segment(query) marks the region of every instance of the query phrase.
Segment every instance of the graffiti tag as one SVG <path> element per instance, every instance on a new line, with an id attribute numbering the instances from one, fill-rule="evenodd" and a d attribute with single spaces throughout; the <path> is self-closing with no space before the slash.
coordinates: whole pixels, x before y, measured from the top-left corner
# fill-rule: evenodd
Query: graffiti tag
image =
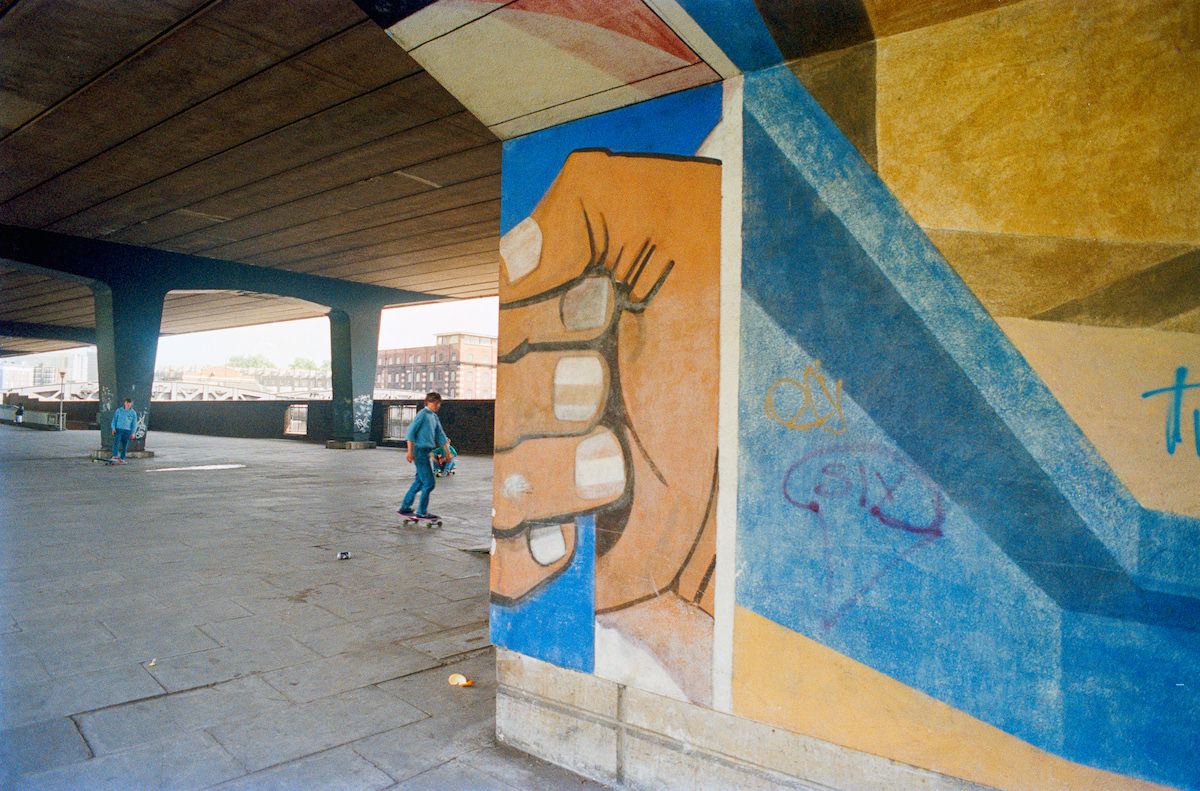
<path id="1" fill-rule="evenodd" d="M 1176 448 L 1182 441 L 1181 425 L 1183 421 L 1182 410 L 1183 395 L 1185 390 L 1200 388 L 1200 383 L 1187 383 L 1188 367 L 1181 366 L 1176 371 L 1175 381 L 1171 386 L 1148 391 L 1142 394 L 1143 398 L 1166 394 L 1170 396 L 1166 415 L 1165 428 L 1166 449 L 1169 454 L 1173 454 Z M 1192 429 L 1197 455 L 1200 456 L 1200 409 L 1194 409 L 1192 413 Z"/>
<path id="2" fill-rule="evenodd" d="M 789 378 L 778 379 L 768 390 L 765 399 L 765 409 L 768 416 L 790 429 L 809 430 L 819 427 L 835 435 L 845 432 L 847 427 L 842 409 L 842 380 L 836 380 L 832 393 L 820 367 L 820 361 L 816 361 L 805 369 L 802 382 Z M 777 390 L 781 390 L 778 400 L 796 407 L 785 410 L 790 416 L 781 415 L 777 403 Z"/>
<path id="3" fill-rule="evenodd" d="M 789 468 L 783 482 L 783 494 L 788 503 L 814 515 L 819 526 L 824 549 L 826 613 L 821 623 L 823 628 L 830 629 L 885 577 L 916 552 L 942 537 L 946 513 L 946 502 L 939 487 L 906 457 L 891 448 L 873 445 L 834 445 L 808 454 Z M 877 525 L 887 529 L 886 534 L 876 534 L 881 543 L 892 545 L 892 556 L 849 593 L 838 596 L 834 594 L 833 527 L 847 527 L 847 519 L 858 525 Z"/>
<path id="4" fill-rule="evenodd" d="M 355 433 L 365 434 L 370 432 L 371 426 L 373 403 L 373 395 L 359 395 L 353 399 L 352 405 L 354 429 Z"/>

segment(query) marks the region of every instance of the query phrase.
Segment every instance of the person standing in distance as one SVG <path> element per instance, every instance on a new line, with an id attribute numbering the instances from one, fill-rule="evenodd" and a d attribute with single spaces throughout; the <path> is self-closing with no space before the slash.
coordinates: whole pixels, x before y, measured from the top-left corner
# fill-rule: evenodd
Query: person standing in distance
<path id="1" fill-rule="evenodd" d="M 129 441 L 137 424 L 137 414 L 132 408 L 132 402 L 131 398 L 125 398 L 123 407 L 115 410 L 111 423 L 112 433 L 114 437 L 112 461 L 125 462 Z"/>
<path id="2" fill-rule="evenodd" d="M 449 442 L 437 416 L 442 400 L 438 392 L 430 392 L 425 396 L 424 407 L 417 415 L 406 431 L 407 447 L 407 461 L 415 465 L 416 479 L 407 491 L 399 511 L 401 515 L 434 519 L 438 516 L 428 512 L 429 497 L 435 486 L 435 478 L 431 465 L 430 454 L 436 448 L 441 448 L 449 455 Z M 418 494 L 417 508 L 414 514 L 413 506 Z"/>

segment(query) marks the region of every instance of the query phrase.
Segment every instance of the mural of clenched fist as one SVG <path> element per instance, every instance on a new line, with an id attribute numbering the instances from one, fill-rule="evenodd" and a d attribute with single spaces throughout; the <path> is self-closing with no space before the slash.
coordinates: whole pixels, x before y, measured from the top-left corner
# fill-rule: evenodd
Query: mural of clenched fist
<path id="1" fill-rule="evenodd" d="M 720 165 L 707 159 L 612 154 L 600 149 L 573 152 L 535 210 L 502 238 L 500 338 L 494 486 L 492 593 L 496 605 L 516 607 L 533 596 L 552 595 L 552 582 L 574 563 L 594 563 L 595 672 L 621 679 L 636 671 L 638 685 L 699 702 L 708 701 L 712 619 L 717 442 L 718 316 Z M 581 530 L 594 529 L 594 557 L 577 557 Z"/>

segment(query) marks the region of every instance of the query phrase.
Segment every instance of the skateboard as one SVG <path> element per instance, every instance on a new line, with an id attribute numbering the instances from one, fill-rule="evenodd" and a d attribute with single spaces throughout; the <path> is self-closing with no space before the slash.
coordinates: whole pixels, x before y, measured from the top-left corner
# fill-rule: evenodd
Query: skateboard
<path id="1" fill-rule="evenodd" d="M 403 522 L 406 525 L 410 524 L 425 523 L 428 528 L 439 527 L 443 527 L 443 522 L 441 516 L 434 516 L 430 517 L 413 514 L 405 514 Z"/>
<path id="2" fill-rule="evenodd" d="M 110 466 L 119 464 L 123 464 L 126 462 L 122 460 L 108 459 L 93 459 L 93 461 L 101 463 L 106 466 Z"/>

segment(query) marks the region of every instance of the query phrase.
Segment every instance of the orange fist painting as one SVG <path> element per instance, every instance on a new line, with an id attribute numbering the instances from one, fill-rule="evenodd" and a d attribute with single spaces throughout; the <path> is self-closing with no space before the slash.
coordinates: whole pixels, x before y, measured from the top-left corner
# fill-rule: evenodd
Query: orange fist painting
<path id="1" fill-rule="evenodd" d="M 720 165 L 710 160 L 613 154 L 589 149 L 573 153 L 536 209 L 501 240 L 500 339 L 496 425 L 494 548 L 491 583 L 494 602 L 511 605 L 541 588 L 572 563 L 577 543 L 576 517 L 594 516 L 597 674 L 620 653 L 638 655 L 641 679 L 623 679 L 699 703 L 708 701 L 713 590 L 719 299 Z"/>

